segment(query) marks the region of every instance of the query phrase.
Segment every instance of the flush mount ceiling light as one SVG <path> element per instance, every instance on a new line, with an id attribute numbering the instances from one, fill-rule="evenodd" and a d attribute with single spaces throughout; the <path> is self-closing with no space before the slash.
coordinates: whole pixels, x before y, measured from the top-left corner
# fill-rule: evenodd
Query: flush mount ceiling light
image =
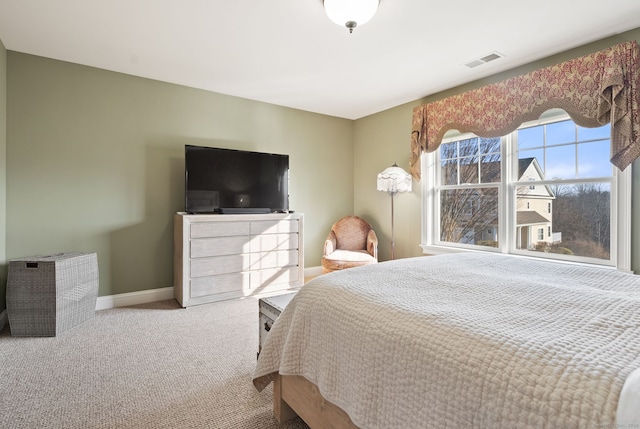
<path id="1" fill-rule="evenodd" d="M 354 28 L 364 24 L 370 20 L 377 11 L 379 0 L 324 0 L 324 5 L 325 11 L 330 20 L 338 25 L 347 27 L 352 34 Z"/>

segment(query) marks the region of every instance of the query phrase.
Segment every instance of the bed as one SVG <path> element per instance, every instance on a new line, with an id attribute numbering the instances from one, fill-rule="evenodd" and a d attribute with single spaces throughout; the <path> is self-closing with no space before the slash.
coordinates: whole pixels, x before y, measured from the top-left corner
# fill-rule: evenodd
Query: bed
<path id="1" fill-rule="evenodd" d="M 280 421 L 298 414 L 313 428 L 344 427 L 375 428 L 623 428 L 640 427 L 640 276 L 609 269 L 488 253 L 468 253 L 403 259 L 326 274 L 303 286 L 274 324 L 261 351 L 253 377 L 254 386 L 260 391 L 274 381 L 274 413 Z"/>

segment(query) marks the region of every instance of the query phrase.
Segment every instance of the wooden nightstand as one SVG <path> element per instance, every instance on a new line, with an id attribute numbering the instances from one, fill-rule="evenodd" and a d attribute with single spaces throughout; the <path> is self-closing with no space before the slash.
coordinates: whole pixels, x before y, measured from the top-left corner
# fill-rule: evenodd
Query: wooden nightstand
<path id="1" fill-rule="evenodd" d="M 296 294 L 296 292 L 259 299 L 259 345 L 258 356 L 269 332 L 274 322 Z"/>

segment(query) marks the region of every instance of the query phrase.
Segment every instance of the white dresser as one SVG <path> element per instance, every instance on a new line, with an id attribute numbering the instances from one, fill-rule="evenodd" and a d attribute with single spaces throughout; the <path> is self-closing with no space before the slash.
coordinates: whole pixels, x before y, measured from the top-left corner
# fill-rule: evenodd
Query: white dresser
<path id="1" fill-rule="evenodd" d="M 177 213 L 174 218 L 174 282 L 175 298 L 183 307 L 252 295 L 267 295 L 276 292 L 294 290 L 302 286 L 304 282 L 303 215 L 298 213 L 286 214 L 196 215 Z"/>

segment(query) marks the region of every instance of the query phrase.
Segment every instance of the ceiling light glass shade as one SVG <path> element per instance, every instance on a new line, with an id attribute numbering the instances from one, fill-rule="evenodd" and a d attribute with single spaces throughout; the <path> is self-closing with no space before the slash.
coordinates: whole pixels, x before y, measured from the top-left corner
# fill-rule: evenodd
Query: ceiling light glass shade
<path id="1" fill-rule="evenodd" d="M 410 192 L 412 189 L 412 178 L 410 174 L 396 164 L 386 169 L 381 173 L 378 174 L 377 179 L 377 190 L 386 192 L 392 195 L 403 192 Z"/>
<path id="2" fill-rule="evenodd" d="M 330 20 L 337 24 L 348 28 L 352 32 L 354 27 L 362 25 L 369 21 L 375 14 L 380 0 L 324 0 L 325 11 Z"/>

